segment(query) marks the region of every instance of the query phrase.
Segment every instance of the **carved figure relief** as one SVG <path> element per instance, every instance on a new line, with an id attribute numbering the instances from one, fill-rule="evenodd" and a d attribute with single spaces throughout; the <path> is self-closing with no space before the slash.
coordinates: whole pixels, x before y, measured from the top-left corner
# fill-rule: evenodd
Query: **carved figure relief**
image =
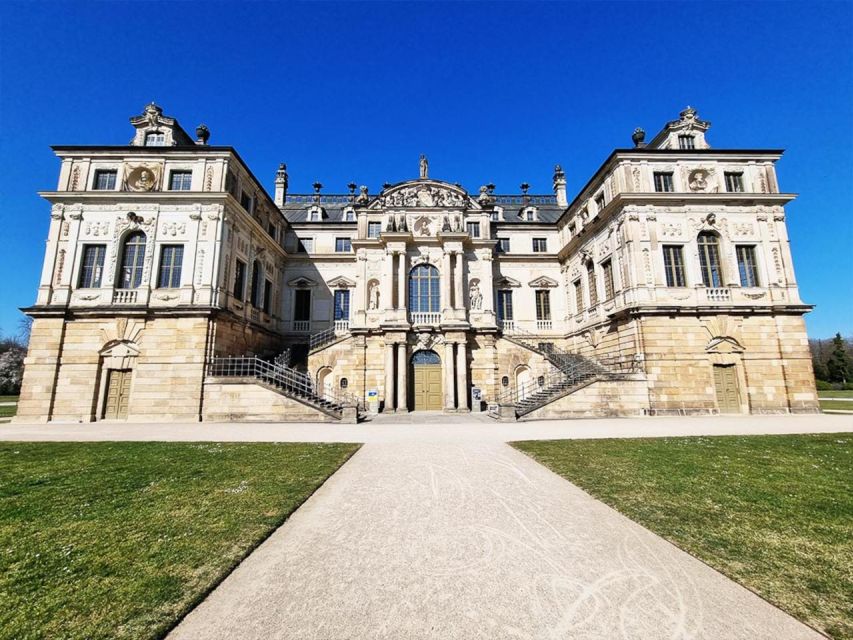
<path id="1" fill-rule="evenodd" d="M 79 191 L 80 173 L 80 168 L 75 166 L 72 171 L 70 184 L 69 189 L 71 191 Z"/>
<path id="2" fill-rule="evenodd" d="M 456 191 L 437 185 L 416 185 L 401 188 L 385 195 L 385 205 L 391 207 L 420 207 L 424 208 L 445 207 L 462 207 L 466 205 L 466 198 Z"/>
<path id="3" fill-rule="evenodd" d="M 175 236 L 184 234 L 186 230 L 186 223 L 180 223 L 172 222 L 170 223 L 164 223 L 161 227 L 161 233 L 164 235 L 168 235 Z"/>
<path id="4" fill-rule="evenodd" d="M 433 219 L 427 216 L 420 216 L 415 221 L 413 227 L 414 234 L 421 237 L 432 236 L 434 235 L 433 224 Z"/>
<path id="5" fill-rule="evenodd" d="M 125 183 L 128 190 L 138 192 L 146 192 L 154 190 L 158 183 L 159 179 L 159 167 L 150 167 L 146 165 L 140 165 L 135 167 L 128 167 L 128 171 Z"/>
<path id="6" fill-rule="evenodd" d="M 680 237 L 683 232 L 682 225 L 678 223 L 662 223 L 661 228 L 661 235 L 664 237 Z"/>
<path id="7" fill-rule="evenodd" d="M 109 222 L 86 222 L 83 227 L 83 231 L 84 235 L 92 236 L 96 237 L 101 236 L 107 236 L 109 232 Z"/>
<path id="8" fill-rule="evenodd" d="M 711 178 L 714 173 L 714 169 L 699 168 L 691 171 L 688 176 L 688 187 L 691 191 L 698 192 L 715 192 L 719 189 L 712 186 L 710 182 Z"/>
<path id="9" fill-rule="evenodd" d="M 641 181 L 640 183 L 641 173 L 640 168 L 635 166 L 632 171 L 633 182 L 634 190 L 639 192 L 641 189 Z"/>
<path id="10" fill-rule="evenodd" d="M 483 299 L 479 286 L 479 281 L 475 279 L 470 283 L 469 294 L 470 306 L 472 310 L 481 310 Z"/>
<path id="11" fill-rule="evenodd" d="M 380 284 L 376 281 L 371 281 L 369 286 L 368 301 L 368 310 L 375 311 L 379 309 L 380 299 Z"/>

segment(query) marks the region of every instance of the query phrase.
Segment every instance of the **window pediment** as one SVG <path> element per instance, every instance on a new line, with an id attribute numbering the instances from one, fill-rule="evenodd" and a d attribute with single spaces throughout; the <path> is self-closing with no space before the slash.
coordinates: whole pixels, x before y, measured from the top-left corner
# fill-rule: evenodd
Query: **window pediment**
<path id="1" fill-rule="evenodd" d="M 553 288 L 558 286 L 558 282 L 547 276 L 541 276 L 534 279 L 529 282 L 528 286 L 532 288 Z"/>
<path id="2" fill-rule="evenodd" d="M 314 287 L 318 284 L 316 281 L 310 278 L 304 277 L 298 277 L 287 282 L 288 286 L 295 288 L 303 288 Z"/>
<path id="3" fill-rule="evenodd" d="M 353 288 L 357 285 L 354 281 L 341 275 L 340 275 L 330 280 L 326 281 L 327 287 L 334 289 L 344 289 Z"/>
<path id="4" fill-rule="evenodd" d="M 501 276 L 493 281 L 495 286 L 502 288 L 513 288 L 520 287 L 521 283 L 517 280 L 508 276 Z"/>

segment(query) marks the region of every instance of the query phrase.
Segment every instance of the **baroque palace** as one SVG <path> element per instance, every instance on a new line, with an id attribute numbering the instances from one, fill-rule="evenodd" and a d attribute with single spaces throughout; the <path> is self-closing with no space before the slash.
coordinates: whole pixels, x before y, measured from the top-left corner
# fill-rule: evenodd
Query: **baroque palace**
<path id="1" fill-rule="evenodd" d="M 427 157 L 421 157 L 418 177 L 372 190 L 352 183 L 345 193 L 329 194 L 316 182 L 310 194 L 289 194 L 286 165 L 279 165 L 272 198 L 231 146 L 210 146 L 207 126 L 197 126 L 194 139 L 155 103 L 130 121 L 136 132 L 128 146 L 54 146 L 61 163 L 57 190 L 41 193 L 51 204 L 47 249 L 35 305 L 23 310 L 34 319 L 17 421 L 170 420 L 355 420 L 370 413 L 433 410 L 449 412 L 485 411 L 502 420 L 601 415 L 815 412 L 818 406 L 803 317 L 811 308 L 800 300 L 786 230 L 784 205 L 795 197 L 779 190 L 774 166 L 782 151 L 712 149 L 705 137 L 710 126 L 689 106 L 647 143 L 642 129 L 633 132 L 633 147 L 614 150 L 576 196 L 569 201 L 564 171 L 554 168 L 552 194 L 536 195 L 523 183 L 518 193 L 502 196 L 491 183 L 471 193 L 460 185 L 430 178 Z"/>

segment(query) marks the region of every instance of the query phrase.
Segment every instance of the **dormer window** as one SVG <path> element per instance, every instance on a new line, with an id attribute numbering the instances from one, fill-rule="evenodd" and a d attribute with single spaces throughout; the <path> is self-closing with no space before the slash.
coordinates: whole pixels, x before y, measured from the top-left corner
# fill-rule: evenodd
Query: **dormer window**
<path id="1" fill-rule="evenodd" d="M 154 131 L 146 134 L 145 139 L 145 146 L 165 146 L 166 142 L 165 139 L 165 133 L 163 132 Z"/>
<path id="2" fill-rule="evenodd" d="M 536 207 L 526 207 L 521 211 L 520 216 L 522 220 L 527 221 L 536 221 L 537 217 L 537 212 Z"/>
<path id="3" fill-rule="evenodd" d="M 343 210 L 342 215 L 342 221 L 347 222 L 355 222 L 355 214 L 354 209 L 348 207 Z"/>
<path id="4" fill-rule="evenodd" d="M 678 143 L 679 149 L 690 150 L 695 149 L 695 137 L 692 135 L 678 135 Z"/>

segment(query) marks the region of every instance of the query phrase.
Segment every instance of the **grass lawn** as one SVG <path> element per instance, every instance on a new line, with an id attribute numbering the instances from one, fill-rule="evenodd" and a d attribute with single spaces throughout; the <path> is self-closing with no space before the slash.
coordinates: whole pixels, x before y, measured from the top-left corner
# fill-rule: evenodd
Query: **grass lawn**
<path id="1" fill-rule="evenodd" d="M 763 596 L 796 617 L 837 638 L 853 638 L 853 433 L 824 435 L 719 437 L 520 442 L 513 445 L 611 506 Z"/>
<path id="2" fill-rule="evenodd" d="M 853 402 L 841 400 L 829 400 L 821 398 L 820 401 L 820 407 L 824 410 L 828 409 L 833 410 L 840 410 L 853 411 Z"/>
<path id="3" fill-rule="evenodd" d="M 17 408 L 16 406 L 0 406 L 0 418 L 9 417 L 15 416 Z"/>
<path id="4" fill-rule="evenodd" d="M 0 402 L 18 402 L 19 398 L 17 395 L 9 396 L 0 395 Z"/>
<path id="5" fill-rule="evenodd" d="M 823 391 L 818 391 L 818 395 L 820 399 L 841 398 L 853 398 L 853 390 L 825 390 Z"/>
<path id="6" fill-rule="evenodd" d="M 359 447 L 345 444 L 91 443 L 0 443 L 0 603 L 0 638 L 61 638 L 65 639 L 160 638 L 170 629 Z"/>

